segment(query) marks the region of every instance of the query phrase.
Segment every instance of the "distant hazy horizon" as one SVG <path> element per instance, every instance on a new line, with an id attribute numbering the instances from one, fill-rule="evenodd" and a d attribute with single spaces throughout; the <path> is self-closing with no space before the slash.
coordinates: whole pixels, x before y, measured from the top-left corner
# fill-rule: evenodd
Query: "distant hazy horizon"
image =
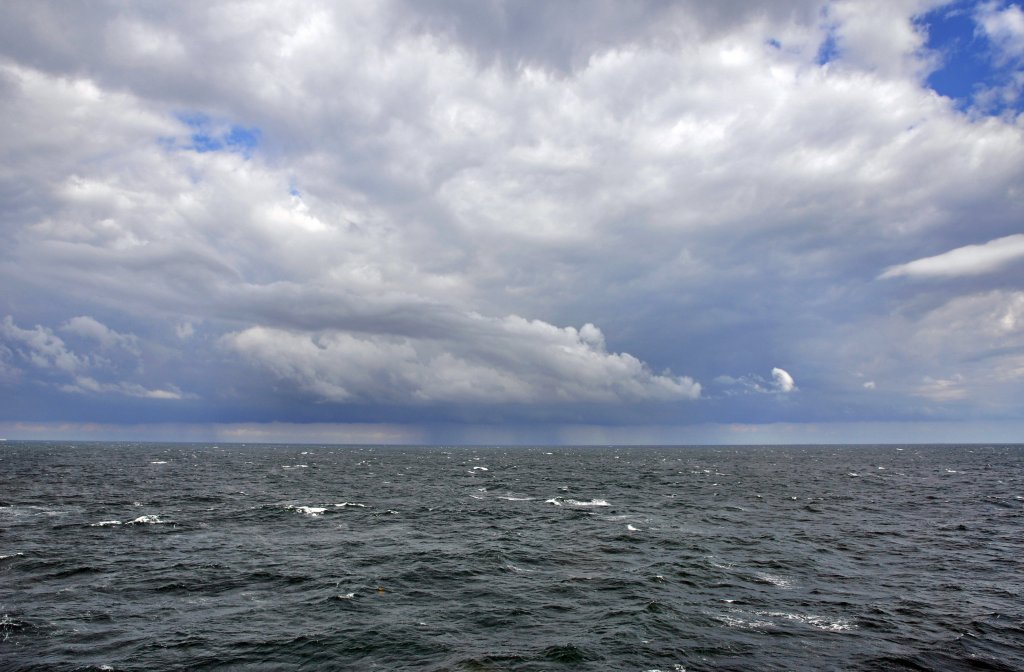
<path id="1" fill-rule="evenodd" d="M 752 427 L 697 426 L 685 428 L 671 427 L 652 432 L 649 427 L 638 431 L 634 428 L 580 427 L 514 432 L 502 427 L 467 427 L 431 429 L 398 427 L 293 425 L 199 426 L 182 427 L 176 425 L 140 428 L 129 426 L 23 426 L 9 423 L 0 427 L 0 439 L 13 441 L 88 441 L 252 444 L 426 446 L 448 445 L 457 446 L 517 445 L 524 446 L 680 446 L 829 445 L 895 445 L 972 444 L 1008 445 L 1024 443 L 1024 425 L 1007 425 L 994 432 L 990 425 L 976 426 L 961 423 L 923 426 L 901 423 L 893 427 L 870 425 L 856 427 L 795 425 Z"/>

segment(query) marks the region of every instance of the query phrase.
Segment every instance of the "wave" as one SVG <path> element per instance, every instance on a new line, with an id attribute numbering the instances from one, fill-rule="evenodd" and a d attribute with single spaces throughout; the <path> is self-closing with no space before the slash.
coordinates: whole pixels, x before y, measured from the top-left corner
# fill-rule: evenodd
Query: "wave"
<path id="1" fill-rule="evenodd" d="M 89 527 L 108 527 L 162 524 L 168 524 L 170 521 L 161 520 L 158 514 L 146 514 L 125 522 L 113 519 L 107 520 L 103 520 L 89 524 Z"/>
<path id="2" fill-rule="evenodd" d="M 582 500 L 560 497 L 555 497 L 544 501 L 546 503 L 550 503 L 559 506 L 565 505 L 577 507 L 605 507 L 610 506 L 609 502 L 603 499 Z"/>
<path id="3" fill-rule="evenodd" d="M 315 517 L 322 516 L 327 509 L 326 507 L 299 506 L 291 505 L 285 506 L 286 510 L 295 511 L 311 517 Z"/>
<path id="4" fill-rule="evenodd" d="M 714 615 L 718 620 L 731 627 L 753 630 L 760 630 L 780 628 L 788 622 L 793 622 L 808 626 L 819 630 L 833 632 L 846 632 L 856 629 L 856 626 L 847 619 L 775 610 L 759 610 L 753 611 L 733 610 L 728 613 Z"/>

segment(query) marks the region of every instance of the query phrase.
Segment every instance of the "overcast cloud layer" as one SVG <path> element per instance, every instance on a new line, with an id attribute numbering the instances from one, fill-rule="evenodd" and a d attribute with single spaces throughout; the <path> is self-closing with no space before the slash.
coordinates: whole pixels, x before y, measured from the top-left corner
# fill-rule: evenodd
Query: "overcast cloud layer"
<path id="1" fill-rule="evenodd" d="M 1024 421 L 1024 15 L 1017 3 L 868 2 L 437 2 L 3 3 L 0 17 L 0 429 L 9 436 L 44 436 L 60 427 L 179 426 L 292 427 L 280 435 L 240 432 L 235 438 L 303 438 L 302 426 L 329 428 L 316 437 L 391 440 L 579 438 L 572 428 L 604 427 L 619 440 L 687 440 L 693 427 L 894 425 L 941 421 L 985 428 Z M 935 42 L 940 21 L 969 20 L 971 55 L 990 69 L 960 98 L 934 85 L 954 55 Z"/>

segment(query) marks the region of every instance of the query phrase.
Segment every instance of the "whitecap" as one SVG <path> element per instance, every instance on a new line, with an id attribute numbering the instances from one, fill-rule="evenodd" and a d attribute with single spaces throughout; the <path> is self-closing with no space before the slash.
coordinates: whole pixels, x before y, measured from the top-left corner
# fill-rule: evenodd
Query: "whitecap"
<path id="1" fill-rule="evenodd" d="M 766 620 L 746 619 L 736 616 L 728 614 L 719 614 L 714 616 L 728 626 L 743 629 L 764 629 L 773 625 L 772 621 Z"/>
<path id="2" fill-rule="evenodd" d="M 535 498 L 526 497 L 502 496 L 497 497 L 502 500 L 511 501 L 531 501 Z"/>
<path id="3" fill-rule="evenodd" d="M 814 615 L 808 615 L 777 611 L 759 611 L 754 613 L 759 616 L 765 616 L 773 618 L 780 618 L 799 622 L 821 630 L 836 632 L 852 630 L 856 627 L 845 619 L 829 619 L 825 617 Z"/>
<path id="4" fill-rule="evenodd" d="M 12 554 L 2 555 L 0 555 L 0 560 L 3 560 L 15 557 L 19 557 L 25 555 L 21 552 L 16 552 Z"/>
<path id="5" fill-rule="evenodd" d="M 355 592 L 351 592 L 343 595 L 338 595 L 337 598 L 340 599 L 349 600 L 354 598 L 355 596 Z"/>
<path id="6" fill-rule="evenodd" d="M 486 467 L 482 466 L 475 466 L 474 465 L 473 470 L 487 471 L 490 470 Z"/>
<path id="7" fill-rule="evenodd" d="M 287 509 L 296 511 L 312 517 L 321 516 L 325 511 L 327 507 L 296 506 L 288 506 Z"/>
<path id="8" fill-rule="evenodd" d="M 626 527 L 628 531 L 639 531 L 639 529 L 628 523 Z"/>
<path id="9" fill-rule="evenodd" d="M 107 527 L 118 526 L 122 524 L 122 522 L 118 520 L 105 520 L 90 524 L 91 527 Z"/>
<path id="10" fill-rule="evenodd" d="M 571 499 L 567 499 L 563 501 L 570 505 L 584 507 L 600 507 L 611 506 L 606 500 L 600 499 L 596 499 L 585 501 Z"/>
<path id="11" fill-rule="evenodd" d="M 165 461 L 151 461 L 150 464 L 159 465 L 166 464 L 169 462 Z"/>
<path id="12" fill-rule="evenodd" d="M 359 503 L 349 502 L 342 502 L 334 504 L 334 506 L 339 508 L 350 507 L 363 508 L 367 508 L 367 505 Z"/>
<path id="13" fill-rule="evenodd" d="M 128 525 L 151 524 L 163 524 L 165 521 L 160 520 L 158 515 L 149 514 L 138 517 L 124 524 Z"/>
<path id="14" fill-rule="evenodd" d="M 507 563 L 505 566 L 511 571 L 516 572 L 522 572 L 531 573 L 537 570 L 525 569 L 517 566 L 511 563 Z"/>
<path id="15" fill-rule="evenodd" d="M 546 503 L 550 503 L 558 506 L 567 505 L 577 507 L 598 507 L 611 506 L 606 500 L 600 499 L 594 499 L 586 501 L 559 497 L 555 497 L 544 501 Z"/>
<path id="16" fill-rule="evenodd" d="M 763 582 L 771 584 L 781 588 L 790 588 L 792 585 L 792 581 L 784 577 L 763 572 L 759 572 L 755 574 L 756 578 Z"/>

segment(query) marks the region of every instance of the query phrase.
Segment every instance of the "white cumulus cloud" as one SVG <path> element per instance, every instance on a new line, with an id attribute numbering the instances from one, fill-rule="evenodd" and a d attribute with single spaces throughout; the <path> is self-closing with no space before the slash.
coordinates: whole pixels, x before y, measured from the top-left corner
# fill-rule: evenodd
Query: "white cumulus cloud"
<path id="1" fill-rule="evenodd" d="M 788 393 L 797 389 L 793 378 L 788 372 L 780 368 L 774 367 L 771 372 L 776 390 L 783 393 Z"/>
<path id="2" fill-rule="evenodd" d="M 590 323 L 579 330 L 571 327 L 560 328 L 538 320 L 529 321 L 514 315 L 499 319 L 469 316 L 464 331 L 445 338 L 420 338 L 351 333 L 339 330 L 299 331 L 267 327 L 253 327 L 224 336 L 223 343 L 256 365 L 324 401 L 386 401 L 402 403 L 441 402 L 480 403 L 564 403 L 595 402 L 603 403 L 694 399 L 700 396 L 700 385 L 688 377 L 653 373 L 644 363 L 627 353 L 607 352 L 602 332 Z"/>

